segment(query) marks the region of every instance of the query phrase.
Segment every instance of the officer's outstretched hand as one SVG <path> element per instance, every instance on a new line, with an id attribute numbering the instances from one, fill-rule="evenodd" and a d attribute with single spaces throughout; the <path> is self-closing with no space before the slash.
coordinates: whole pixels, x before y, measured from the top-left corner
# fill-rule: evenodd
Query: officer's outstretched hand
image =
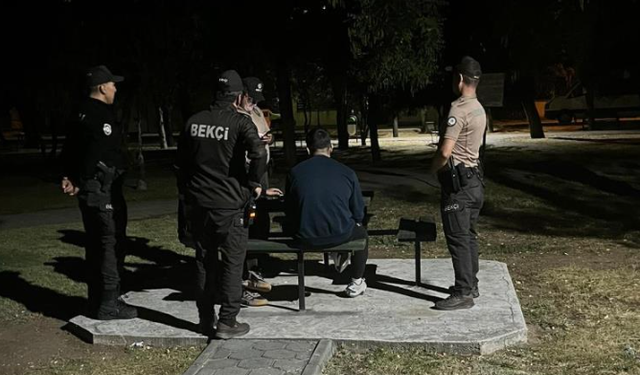
<path id="1" fill-rule="evenodd" d="M 63 177 L 61 184 L 61 187 L 63 191 L 63 193 L 72 196 L 76 195 L 79 191 L 79 188 L 74 186 L 73 184 L 67 177 Z"/>
<path id="2" fill-rule="evenodd" d="M 262 188 L 260 187 L 256 187 L 254 190 L 254 196 L 256 199 L 259 198 L 262 192 Z"/>

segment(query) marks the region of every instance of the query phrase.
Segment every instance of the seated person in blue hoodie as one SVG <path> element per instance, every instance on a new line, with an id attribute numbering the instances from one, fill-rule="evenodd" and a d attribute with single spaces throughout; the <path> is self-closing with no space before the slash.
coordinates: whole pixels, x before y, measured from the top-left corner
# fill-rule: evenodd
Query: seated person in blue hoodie
<path id="1" fill-rule="evenodd" d="M 314 128 L 306 136 L 307 149 L 311 157 L 295 166 L 288 175 L 286 186 L 287 224 L 292 227 L 287 229 L 302 246 L 327 249 L 358 239 L 367 239 L 366 228 L 362 225 L 365 207 L 359 182 L 356 173 L 350 168 L 331 158 L 332 148 L 330 135 L 323 128 Z M 351 280 L 344 293 L 349 297 L 356 297 L 363 294 L 366 289 L 366 283 L 363 277 L 368 256 L 368 239 L 365 250 L 355 252 L 351 260 Z"/>

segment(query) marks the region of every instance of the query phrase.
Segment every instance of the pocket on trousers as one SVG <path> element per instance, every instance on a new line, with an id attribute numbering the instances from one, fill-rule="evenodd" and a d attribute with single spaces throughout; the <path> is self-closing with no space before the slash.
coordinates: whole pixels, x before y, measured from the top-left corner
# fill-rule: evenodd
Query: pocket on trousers
<path id="1" fill-rule="evenodd" d="M 465 207 L 464 203 L 460 202 L 456 200 L 451 200 L 442 206 L 441 211 L 443 226 L 445 233 L 449 233 L 453 234 L 457 233 L 464 232 L 463 223 L 462 217 L 464 213 Z"/>
<path id="2" fill-rule="evenodd" d="M 89 180 L 82 186 L 78 195 L 78 199 L 83 201 L 86 206 L 99 209 L 101 211 L 109 211 L 113 210 L 110 193 L 106 193 L 101 190 L 101 185 L 99 181 L 95 180 Z"/>
<path id="3" fill-rule="evenodd" d="M 109 194 L 97 193 L 88 193 L 86 199 L 86 203 L 88 207 L 94 207 L 99 209 L 102 211 L 112 211 L 113 207 L 111 203 L 110 196 Z"/>

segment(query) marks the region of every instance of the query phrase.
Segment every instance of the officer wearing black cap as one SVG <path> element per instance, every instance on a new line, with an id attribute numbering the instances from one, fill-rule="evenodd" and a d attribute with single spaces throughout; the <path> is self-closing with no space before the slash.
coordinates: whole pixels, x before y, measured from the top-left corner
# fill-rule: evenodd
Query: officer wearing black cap
<path id="1" fill-rule="evenodd" d="M 447 245 L 452 258 L 455 277 L 455 283 L 448 298 L 437 302 L 435 308 L 443 310 L 467 309 L 475 305 L 473 299 L 479 296 L 477 275 L 478 271 L 478 249 L 476 225 L 484 198 L 484 188 L 482 171 L 479 159 L 479 151 L 486 128 L 486 115 L 484 109 L 477 99 L 476 90 L 482 74 L 480 64 L 471 57 L 465 56 L 457 66 L 453 74 L 453 88 L 455 93 L 460 96 L 452 105 L 446 122 L 443 126 L 439 147 L 433 160 L 430 172 L 437 173 L 441 186 L 441 213 Z"/>
<path id="2" fill-rule="evenodd" d="M 269 132 L 270 128 L 261 109 L 258 107 L 258 103 L 265 101 L 264 92 L 264 86 L 261 80 L 256 77 L 247 77 L 243 79 L 244 91 L 240 106 L 236 108 L 238 112 L 246 116 L 252 120 L 263 143 L 267 154 L 266 162 L 269 166 L 270 157 L 269 143 L 273 140 Z M 243 282 L 244 290 L 241 302 L 243 306 L 254 307 L 264 306 L 268 304 L 268 300 L 259 294 L 270 292 L 272 287 L 263 277 L 259 271 L 258 262 L 259 257 L 255 255 L 247 255 L 243 277 Z M 257 204 L 257 217 L 250 228 L 249 237 L 263 238 L 269 232 L 270 224 L 268 212 L 264 211 L 262 204 Z M 283 195 L 282 191 L 276 188 L 269 188 L 269 173 L 267 168 L 260 181 L 262 186 L 265 190 L 262 196 L 279 196 Z"/>
<path id="3" fill-rule="evenodd" d="M 262 111 L 257 104 L 265 100 L 263 93 L 264 86 L 261 80 L 255 77 L 248 77 L 243 79 L 243 83 L 245 92 L 241 101 L 241 104 L 238 111 L 249 116 L 256 127 L 258 134 L 265 145 L 265 147 L 267 154 L 267 165 L 270 160 L 270 154 L 268 146 L 272 139 L 271 135 L 269 132 L 270 129 Z M 267 189 L 268 186 L 268 174 L 266 171 L 261 180 L 262 186 Z"/>
<path id="4" fill-rule="evenodd" d="M 112 74 L 107 67 L 102 65 L 91 68 L 86 74 L 86 83 L 90 90 L 89 97 L 81 104 L 77 121 L 70 129 L 62 156 L 64 169 L 61 187 L 65 194 L 77 196 L 87 238 L 85 243 L 88 280 L 88 296 L 89 314 L 101 320 L 120 319 L 131 319 L 137 316 L 137 309 L 126 305 L 119 299 L 121 277 L 124 264 L 127 217 L 127 209 L 122 190 L 125 166 L 125 157 L 122 147 L 122 130 L 116 120 L 112 107 L 116 92 L 116 83 L 122 82 L 125 78 Z"/>
<path id="5" fill-rule="evenodd" d="M 243 83 L 237 72 L 231 70 L 223 73 L 219 78 L 219 92 L 214 103 L 209 109 L 193 115 L 187 122 L 182 132 L 178 147 L 177 163 L 180 182 L 182 186 L 196 251 L 197 275 L 198 280 L 197 297 L 200 331 L 209 336 L 226 339 L 246 334 L 250 328 L 248 324 L 237 322 L 236 318 L 239 312 L 242 293 L 242 274 L 248 236 L 248 222 L 245 216 L 245 208 L 252 196 L 256 198 L 262 193 L 260 178 L 264 172 L 266 153 L 255 127 L 250 119 L 236 111 L 243 94 Z M 214 300 L 221 305 L 217 320 L 214 308 Z M 245 156 L 250 159 L 249 169 L 245 165 Z"/>

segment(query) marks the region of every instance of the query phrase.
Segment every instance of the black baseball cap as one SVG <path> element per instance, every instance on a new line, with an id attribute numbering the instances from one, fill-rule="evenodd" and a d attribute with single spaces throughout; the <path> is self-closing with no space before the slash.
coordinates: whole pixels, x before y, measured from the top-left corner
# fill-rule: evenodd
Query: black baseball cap
<path id="1" fill-rule="evenodd" d="M 263 83 L 258 78 L 254 77 L 248 77 L 243 79 L 244 89 L 253 100 L 255 104 L 265 100 L 263 93 Z"/>
<path id="2" fill-rule="evenodd" d="M 464 56 L 461 61 L 457 66 L 456 64 L 456 70 L 461 74 L 473 79 L 480 79 L 482 73 L 480 63 L 471 57 L 469 56 Z"/>
<path id="3" fill-rule="evenodd" d="M 243 83 L 241 78 L 239 74 L 234 70 L 227 70 L 220 75 L 218 79 L 218 87 L 219 91 L 223 93 L 230 92 L 243 92 Z"/>
<path id="4" fill-rule="evenodd" d="M 107 67 L 103 65 L 99 65 L 91 68 L 87 71 L 86 76 L 86 81 L 88 86 L 91 87 L 97 86 L 108 82 L 112 82 L 116 83 L 124 81 L 124 77 L 115 75 L 113 75 Z"/>

